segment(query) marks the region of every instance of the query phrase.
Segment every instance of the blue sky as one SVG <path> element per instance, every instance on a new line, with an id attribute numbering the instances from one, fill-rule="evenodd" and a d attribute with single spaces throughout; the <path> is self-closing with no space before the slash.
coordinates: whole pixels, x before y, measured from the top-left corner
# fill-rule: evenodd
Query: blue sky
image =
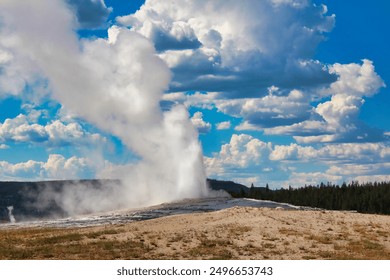
<path id="1" fill-rule="evenodd" d="M 390 8 L 388 1 L 376 1 L 375 5 L 366 1 L 339 1 L 281 0 L 249 1 L 200 1 L 183 0 L 173 4 L 165 1 L 119 1 L 68 0 L 59 5 L 58 15 L 73 15 L 75 35 L 49 14 L 43 31 L 38 28 L 28 31 L 40 49 L 49 48 L 51 40 L 68 51 L 80 45 L 83 50 L 80 60 L 90 63 L 100 76 L 99 85 L 107 78 L 107 83 L 119 81 L 114 74 L 120 69 L 111 65 L 111 61 L 120 61 L 124 55 L 140 54 L 124 70 L 131 82 L 138 83 L 132 89 L 144 88 L 152 94 L 160 89 L 164 92 L 158 101 L 165 113 L 178 104 L 185 105 L 193 125 L 198 129 L 207 177 L 263 186 L 267 183 L 273 188 L 330 182 L 390 180 L 390 121 L 389 102 L 390 64 L 387 52 L 390 48 L 390 40 L 385 31 L 390 21 L 386 13 Z M 59 81 L 55 69 L 71 67 L 60 58 L 68 57 L 59 51 L 59 61 L 39 60 L 29 46 L 17 44 L 23 26 L 23 5 L 3 4 L 8 13 L 0 13 L 0 115 L 0 180 L 35 180 L 115 177 L 116 171 L 142 159 L 142 149 L 134 146 L 137 141 L 134 129 L 125 135 L 110 124 L 102 124 L 101 111 L 106 105 L 89 103 L 91 99 L 104 99 L 104 95 L 93 96 L 93 92 L 75 94 L 72 87 Z M 113 34 L 131 30 L 130 39 L 115 53 L 103 52 L 99 44 L 107 40 L 108 29 Z M 141 80 L 148 79 L 146 83 L 132 80 L 138 73 L 137 62 L 145 54 L 136 48 L 149 48 L 149 44 L 155 48 L 151 50 L 162 63 L 153 61 L 150 71 L 141 73 Z M 153 117 L 144 112 L 140 115 L 133 112 L 137 110 L 130 97 L 123 114 L 126 118 Z M 152 103 L 143 108 L 152 108 L 157 99 L 144 99 Z M 169 67 L 169 78 L 160 67 Z M 117 83 L 123 86 L 126 78 Z M 69 55 L 69 61 L 78 57 Z M 105 76 L 107 69 L 114 69 Z"/>

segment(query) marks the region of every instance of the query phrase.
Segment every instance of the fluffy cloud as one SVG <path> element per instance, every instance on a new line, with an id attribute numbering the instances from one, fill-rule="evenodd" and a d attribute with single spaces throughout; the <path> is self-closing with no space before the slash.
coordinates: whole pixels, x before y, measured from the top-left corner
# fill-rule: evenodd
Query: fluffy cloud
<path id="1" fill-rule="evenodd" d="M 338 75 L 338 80 L 331 84 L 328 90 L 331 94 L 337 95 L 338 94 L 342 94 L 352 96 L 371 96 L 377 93 L 380 88 L 385 86 L 385 85 L 381 78 L 375 71 L 373 64 L 373 62 L 367 59 L 363 59 L 361 65 L 356 63 L 344 64 L 335 63 L 329 67 L 329 72 Z"/>
<path id="2" fill-rule="evenodd" d="M 1 180 L 21 180 L 26 179 L 30 180 L 65 179 L 80 179 L 84 178 L 92 173 L 95 173 L 96 169 L 96 165 L 90 160 L 86 158 L 73 157 L 67 158 L 58 154 L 51 154 L 46 162 L 31 160 L 14 164 L 4 161 L 0 161 L 0 176 Z"/>
<path id="3" fill-rule="evenodd" d="M 325 142 L 371 142 L 382 141 L 385 137 L 384 132 L 374 128 L 369 127 L 359 120 L 359 116 L 360 110 L 364 103 L 364 96 L 371 96 L 377 93 L 385 84 L 375 71 L 372 61 L 367 60 L 363 60 L 361 65 L 354 63 L 343 65 L 337 63 L 329 67 L 329 71 L 337 75 L 338 80 L 326 87 L 318 91 L 318 96 L 331 96 L 330 100 L 318 104 L 313 110 L 314 114 L 309 119 L 289 125 L 273 127 L 263 130 L 268 134 L 286 134 L 293 135 L 296 140 L 302 143 Z"/>
<path id="4" fill-rule="evenodd" d="M 299 137 L 294 135 L 306 136 L 306 139 L 313 138 L 318 136 L 323 137 L 323 135 L 331 133 L 331 128 L 328 127 L 325 122 L 316 120 L 308 120 L 288 126 L 282 126 L 267 128 L 263 129 L 266 134 L 281 135 L 293 135 L 297 140 Z"/>
<path id="5" fill-rule="evenodd" d="M 221 150 L 218 156 L 220 160 L 224 162 L 224 164 L 228 164 L 233 166 L 246 167 L 250 164 L 258 164 L 263 161 L 264 158 L 267 158 L 271 148 L 271 144 L 263 142 L 249 135 L 241 134 L 242 135 L 233 134 L 231 138 L 230 143 L 222 145 Z"/>
<path id="6" fill-rule="evenodd" d="M 327 7 L 314 5 L 309 1 L 250 1 L 238 2 L 233 0 L 203 1 L 193 1 L 187 0 L 172 2 L 152 0 L 147 0 L 140 10 L 134 14 L 117 18 L 118 23 L 129 26 L 134 30 L 151 39 L 161 53 L 160 55 L 168 64 L 175 75 L 170 85 L 170 92 L 191 90 L 223 92 L 229 95 L 250 96 L 263 94 L 269 86 L 276 85 L 282 88 L 290 88 L 297 84 L 311 86 L 331 81 L 335 78 L 317 61 L 311 59 L 317 46 L 323 39 L 323 34 L 330 31 L 334 24 L 334 15 L 327 15 Z"/>
<path id="7" fill-rule="evenodd" d="M 231 125 L 231 122 L 229 121 L 225 121 L 223 122 L 217 123 L 216 126 L 218 130 L 223 130 L 230 129 Z"/>
<path id="8" fill-rule="evenodd" d="M 263 142 L 249 135 L 243 134 L 238 135 L 233 133 L 229 143 L 222 145 L 220 152 L 213 154 L 213 157 L 205 157 L 205 162 L 207 170 L 209 176 L 222 175 L 227 175 L 234 172 L 234 170 L 238 170 L 242 171 L 244 169 L 253 171 L 252 167 L 259 168 L 260 163 L 262 165 L 268 162 L 268 157 L 272 150 L 271 144 Z"/>
<path id="9" fill-rule="evenodd" d="M 36 179 L 40 178 L 40 174 L 42 169 L 43 163 L 41 162 L 37 162 L 32 160 L 28 160 L 30 161 L 19 163 L 14 164 L 4 161 L 0 161 L 0 176 L 1 180 L 12 180 L 24 178 L 32 179 Z"/>
<path id="10" fill-rule="evenodd" d="M 301 146 L 294 143 L 289 145 L 275 145 L 270 157 L 271 160 L 280 161 L 288 160 L 286 161 L 302 160 L 320 162 L 327 162 L 331 163 L 336 161 L 340 163 L 357 162 L 363 163 L 386 162 L 390 160 L 390 146 L 386 143 L 356 143 L 334 144 L 327 145 L 316 149 L 310 146 Z"/>
<path id="11" fill-rule="evenodd" d="M 42 168 L 44 170 L 46 177 L 51 178 L 63 179 L 76 178 L 80 178 L 80 175 L 84 173 L 86 169 L 93 165 L 85 158 L 72 157 L 67 159 L 61 155 L 57 154 L 51 154 L 48 159 L 46 163 L 43 163 Z"/>
<path id="12" fill-rule="evenodd" d="M 81 28 L 96 28 L 100 27 L 105 24 L 108 17 L 112 10 L 112 8 L 107 8 L 103 0 L 66 0 L 71 6 L 74 10 Z"/>
<path id="13" fill-rule="evenodd" d="M 196 93 L 187 96 L 183 93 L 168 93 L 164 99 L 171 102 L 179 102 L 189 106 L 208 109 L 215 108 L 224 114 L 243 119 L 241 124 L 234 129 L 240 131 L 263 130 L 266 134 L 275 135 L 292 135 L 298 143 L 333 142 L 376 142 L 384 140 L 387 136 L 383 131 L 368 126 L 359 120 L 360 110 L 364 103 L 364 97 L 376 94 L 385 84 L 375 71 L 373 63 L 368 60 L 363 60 L 361 64 L 354 63 L 342 65 L 337 63 L 328 67 L 328 71 L 338 77 L 336 81 L 328 85 L 312 90 L 307 89 L 286 91 L 274 86 L 267 87 L 268 94 L 264 97 L 227 99 L 220 93 L 215 92 L 205 93 Z M 325 102 L 317 102 L 325 98 Z M 317 105 L 313 106 L 314 101 Z"/>
<path id="14" fill-rule="evenodd" d="M 222 145 L 220 151 L 212 155 L 212 157 L 205 157 L 205 163 L 208 176 L 215 178 L 219 178 L 233 180 L 243 183 L 251 182 L 258 186 L 263 185 L 267 182 L 272 184 L 272 186 L 281 186 L 293 173 L 294 169 L 289 167 L 282 159 L 281 153 L 292 155 L 296 151 L 284 151 L 279 147 L 274 147 L 271 143 L 267 143 L 246 134 L 233 134 L 229 143 Z"/>
<path id="15" fill-rule="evenodd" d="M 246 182 L 244 178 L 250 178 L 257 185 L 267 182 L 277 187 L 292 185 L 296 187 L 323 182 L 341 183 L 370 177 L 385 178 L 384 174 L 389 174 L 390 148 L 387 143 L 362 143 L 332 144 L 316 148 L 309 146 L 303 146 L 293 143 L 289 145 L 274 145 L 262 141 L 246 134 L 233 135 L 229 143 L 222 145 L 220 151 L 211 157 L 205 157 L 205 163 L 209 176 Z M 298 161 L 300 165 L 310 167 L 311 172 L 300 172 L 295 165 Z"/>
<path id="16" fill-rule="evenodd" d="M 36 123 L 31 123 L 28 116 L 21 114 L 12 119 L 6 119 L 4 123 L 0 123 L 0 142 L 15 142 L 38 143 L 44 143 L 49 146 L 78 145 L 84 145 L 104 143 L 106 140 L 101 135 L 87 132 L 77 123 L 71 123 L 65 124 L 58 120 L 55 120 L 45 125 L 41 125 Z"/>
<path id="17" fill-rule="evenodd" d="M 197 92 L 188 96 L 183 93 L 173 93 L 164 95 L 164 100 L 174 103 L 177 102 L 182 103 L 188 107 L 195 107 L 207 109 L 217 108 L 218 111 L 237 118 L 243 118 L 243 122 L 235 130 L 258 130 L 272 128 L 277 129 L 289 124 L 293 126 L 300 122 L 308 119 L 313 115 L 314 110 L 310 105 L 310 96 L 298 90 L 292 90 L 286 96 L 276 87 L 273 86 L 268 88 L 268 95 L 258 98 L 246 98 L 224 99 L 220 94 L 215 92 L 207 93 L 201 93 Z"/>
<path id="18" fill-rule="evenodd" d="M 297 90 L 293 90 L 286 96 L 278 96 L 271 93 L 265 97 L 259 98 L 234 99 L 230 100 L 216 100 L 215 105 L 220 112 L 236 117 L 242 117 L 248 124 L 258 128 L 263 128 L 279 126 L 293 124 L 305 120 L 310 117 L 311 109 L 303 93 Z"/>
<path id="19" fill-rule="evenodd" d="M 300 159 L 315 158 L 315 154 L 316 150 L 312 147 L 303 147 L 293 143 L 288 146 L 282 145 L 276 145 L 274 149 L 270 155 L 270 159 L 273 160 L 277 161 L 284 160 L 295 160 Z"/>
<path id="20" fill-rule="evenodd" d="M 20 114 L 16 118 L 12 119 L 5 119 L 4 123 L 0 124 L 0 138 L 2 142 L 12 141 L 19 142 L 43 142 L 48 140 L 48 136 L 43 126 L 36 124 L 29 124 L 25 115 Z"/>
<path id="21" fill-rule="evenodd" d="M 281 1 L 277 0 L 239 2 L 235 1 L 215 1 L 211 2 L 185 0 L 172 3 L 160 3 L 156 0 L 148 0 L 135 14 L 117 18 L 118 22 L 130 26 L 135 31 L 151 39 L 160 51 L 160 57 L 165 60 L 173 72 L 174 76 L 169 89 L 171 94 L 164 99 L 202 108 L 216 108 L 225 114 L 244 119 L 235 130 L 262 130 L 267 134 L 291 134 L 299 143 L 328 142 L 351 142 L 380 141 L 384 139 L 383 131 L 371 128 L 359 121 L 359 113 L 366 97 L 376 94 L 384 84 L 375 70 L 372 62 L 366 59 L 359 63 L 325 65 L 312 58 L 317 45 L 323 40 L 323 36 L 333 28 L 335 17 L 327 14 L 327 8 L 323 5 L 315 5 L 310 1 Z M 161 47 L 160 39 L 168 37 L 170 46 Z M 199 92 L 186 96 L 183 92 L 188 90 Z M 223 13 L 224 17 L 216 16 Z"/>
<path id="22" fill-rule="evenodd" d="M 209 122 L 205 122 L 203 119 L 203 115 L 202 112 L 196 112 L 191 119 L 191 121 L 195 127 L 196 128 L 198 129 L 199 133 L 207 133 L 211 130 L 212 126 Z"/>
<path id="23" fill-rule="evenodd" d="M 378 92 L 380 88 L 385 86 L 385 84 L 377 74 L 371 61 L 367 60 L 363 60 L 362 66 L 354 63 L 346 65 L 335 64 L 330 67 L 330 72 L 334 73 L 338 75 L 338 80 L 330 85 L 329 89 L 326 89 L 332 96 L 331 100 L 318 105 L 315 111 L 331 126 L 339 126 L 344 127 L 352 121 L 356 121 L 361 107 L 364 103 L 363 96 L 371 96 Z"/>

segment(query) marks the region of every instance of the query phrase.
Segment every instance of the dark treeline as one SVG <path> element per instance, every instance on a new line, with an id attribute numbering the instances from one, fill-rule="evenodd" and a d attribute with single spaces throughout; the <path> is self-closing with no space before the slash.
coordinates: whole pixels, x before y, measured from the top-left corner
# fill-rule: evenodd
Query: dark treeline
<path id="1" fill-rule="evenodd" d="M 390 214 L 390 182 L 379 182 L 359 184 L 358 182 L 352 182 L 349 184 L 335 185 L 328 183 L 315 186 L 311 185 L 296 189 L 290 188 L 286 189 L 270 190 L 268 185 L 264 188 L 257 188 L 252 185 L 247 193 L 242 192 L 237 196 L 288 203 L 296 205 L 314 207 L 332 210 L 355 210 L 362 213 Z"/>

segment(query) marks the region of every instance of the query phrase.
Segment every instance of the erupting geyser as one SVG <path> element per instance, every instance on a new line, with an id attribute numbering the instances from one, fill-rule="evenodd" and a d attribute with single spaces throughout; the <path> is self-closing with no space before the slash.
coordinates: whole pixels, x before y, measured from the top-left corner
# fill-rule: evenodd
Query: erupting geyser
<path id="1" fill-rule="evenodd" d="M 103 130 L 119 137 L 126 146 L 137 154 L 140 160 L 136 163 L 112 169 L 109 173 L 100 174 L 101 177 L 119 178 L 122 182 L 121 188 L 107 186 L 104 190 L 89 190 L 74 188 L 70 191 L 65 190 L 61 193 L 46 193 L 41 200 L 54 199 L 69 213 L 109 210 L 121 207 L 131 207 L 152 204 L 184 198 L 202 197 L 208 195 L 201 148 L 196 130 L 191 123 L 186 109 L 181 106 L 175 106 L 169 111 L 163 112 L 160 107 L 161 98 L 170 81 L 170 71 L 164 62 L 156 55 L 154 47 L 148 39 L 127 29 L 114 26 L 109 29 L 107 39 L 95 39 L 79 41 L 74 31 L 76 25 L 75 18 L 64 2 L 59 0 L 21 1 L 3 0 L 0 5 L 0 15 L 6 29 L 11 30 L 8 45 L 13 54 L 27 59 L 36 66 L 49 83 L 53 96 L 57 100 L 67 109 Z"/>

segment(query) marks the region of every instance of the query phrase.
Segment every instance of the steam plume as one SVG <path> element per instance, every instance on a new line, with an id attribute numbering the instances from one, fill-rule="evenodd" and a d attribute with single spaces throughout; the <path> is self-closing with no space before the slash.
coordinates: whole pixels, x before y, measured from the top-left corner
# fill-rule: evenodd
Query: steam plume
<path id="1" fill-rule="evenodd" d="M 14 207 L 12 206 L 8 206 L 7 208 L 10 222 L 13 223 L 17 222 L 16 221 L 15 216 L 14 218 L 13 211 Z"/>
<path id="2" fill-rule="evenodd" d="M 57 0 L 25 1 L 15 1 L 5 0 L 0 3 L 2 20 L 5 24 L 2 31 L 11 39 L 7 41 L 7 46 L 14 53 L 34 62 L 48 80 L 54 97 L 68 109 L 100 128 L 119 137 L 123 143 L 140 157 L 141 161 L 116 172 L 124 184 L 122 188 L 108 188 L 104 190 L 81 190 L 61 193 L 61 198 L 52 194 L 46 194 L 60 200 L 65 210 L 74 211 L 77 207 L 74 202 L 80 200 L 84 211 L 104 210 L 127 206 L 138 206 L 189 197 L 207 196 L 207 189 L 201 149 L 196 130 L 191 123 L 186 109 L 181 106 L 173 107 L 170 111 L 164 112 L 160 109 L 160 99 L 170 80 L 170 71 L 164 62 L 156 56 L 154 47 L 148 39 L 130 30 L 113 26 L 108 31 L 108 39 L 100 39 L 79 41 L 73 30 L 75 23 L 75 18 L 64 2 Z"/>

